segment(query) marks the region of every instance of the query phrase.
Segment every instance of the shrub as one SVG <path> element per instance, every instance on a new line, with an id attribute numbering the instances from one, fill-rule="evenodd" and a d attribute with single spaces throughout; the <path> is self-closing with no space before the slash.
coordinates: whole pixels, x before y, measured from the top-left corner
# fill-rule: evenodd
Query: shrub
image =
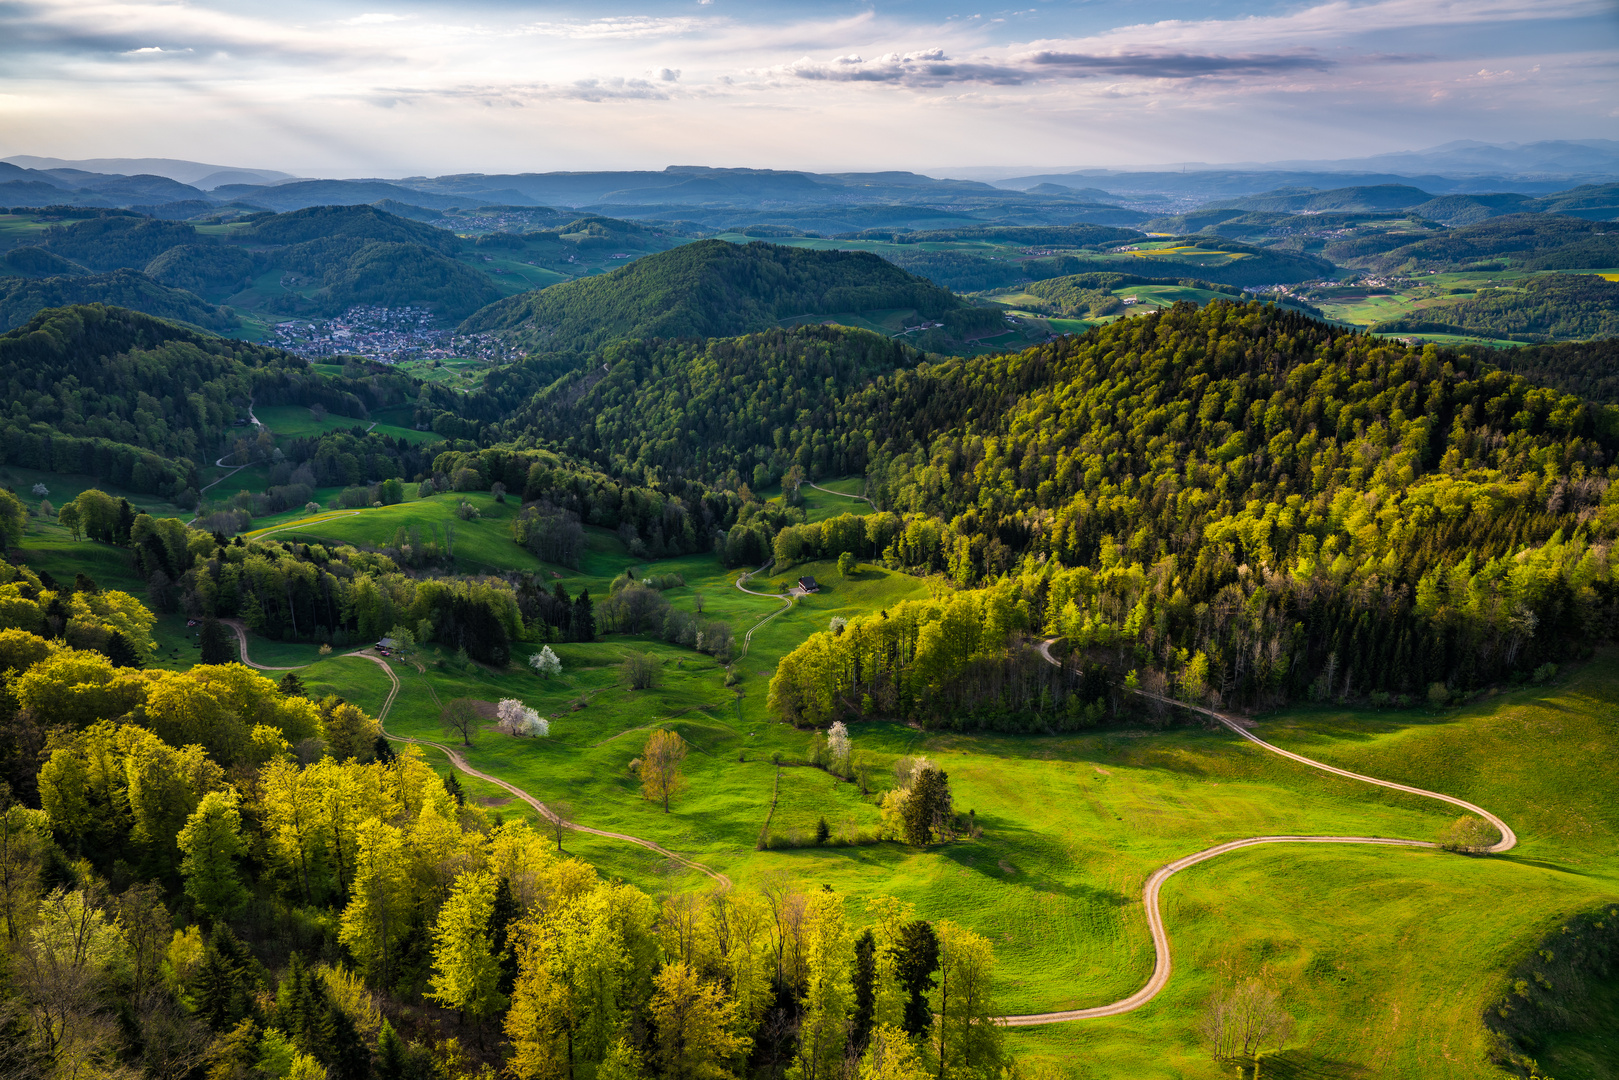
<path id="1" fill-rule="evenodd" d="M 621 671 L 631 690 L 640 690 L 653 688 L 657 682 L 659 663 L 657 659 L 646 653 L 632 653 L 626 657 L 621 666 Z"/>
<path id="2" fill-rule="evenodd" d="M 1558 666 L 1554 663 L 1548 662 L 1536 668 L 1532 676 L 1533 682 L 1538 685 L 1549 681 L 1557 674 Z"/>
<path id="3" fill-rule="evenodd" d="M 1466 815 L 1444 827 L 1437 836 L 1438 845 L 1448 851 L 1471 854 L 1482 853 L 1498 841 L 1499 835 L 1495 828 L 1479 817 Z"/>

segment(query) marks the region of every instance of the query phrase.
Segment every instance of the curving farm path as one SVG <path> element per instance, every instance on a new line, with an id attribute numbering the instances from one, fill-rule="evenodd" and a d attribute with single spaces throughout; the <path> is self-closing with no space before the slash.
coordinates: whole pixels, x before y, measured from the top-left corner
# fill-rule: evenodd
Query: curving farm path
<path id="1" fill-rule="evenodd" d="M 1433 849 L 1439 846 L 1431 841 L 1387 837 L 1306 835 L 1276 835 L 1238 839 L 1195 852 L 1158 868 L 1148 877 L 1143 890 L 1143 902 L 1154 946 L 1154 970 L 1140 990 L 1119 1001 L 1091 1008 L 1004 1016 L 1000 1022 L 1010 1027 L 1032 1026 L 1120 1015 L 1142 1007 L 1154 999 L 1168 983 L 1173 969 L 1170 943 L 1160 907 L 1161 889 L 1170 877 L 1199 863 L 1251 846 L 1284 843 L 1347 844 Z M 1482 817 L 1498 830 L 1501 838 L 1487 850 L 1493 854 L 1510 850 L 1518 843 L 1515 833 L 1500 817 L 1476 805 L 1456 797 L 1348 771 L 1284 750 L 1252 734 L 1235 718 L 1214 710 L 1135 690 L 1141 696 L 1206 715 L 1265 751 L 1334 775 L 1447 803 Z M 543 803 L 515 785 L 474 768 L 453 748 L 430 740 L 401 736 L 388 737 L 438 749 L 462 772 L 498 786 L 536 810 L 546 820 L 555 823 L 558 817 Z M 709 877 L 726 888 L 733 884 L 727 875 L 647 839 L 564 821 L 564 826 L 575 831 L 638 845 Z M 343 655 L 375 662 L 387 675 L 392 686 L 377 717 L 382 725 L 402 686 L 388 662 L 373 654 L 357 650 Z M 259 664 L 249 659 L 246 629 L 238 620 L 221 620 L 236 632 L 244 665 L 266 671 L 296 670 Z M 743 574 L 736 583 L 738 589 L 751 595 L 783 600 L 790 610 L 790 599 L 746 589 L 744 583 L 756 571 Z M 1055 665 L 1061 665 L 1050 653 L 1050 640 L 1037 646 L 1044 659 Z M 783 612 L 777 611 L 754 626 L 754 630 Z"/>
<path id="2" fill-rule="evenodd" d="M 773 612 L 755 624 L 745 633 L 743 648 L 738 660 L 746 658 L 753 634 L 767 623 L 792 608 L 792 600 L 790 595 L 785 597 L 778 594 L 759 592 L 746 588 L 744 583 L 756 574 L 761 573 L 773 564 L 773 560 L 762 565 L 756 570 L 743 572 L 735 583 L 737 589 L 746 594 L 782 602 L 784 607 Z"/>
<path id="3" fill-rule="evenodd" d="M 378 665 L 388 677 L 391 685 L 377 718 L 384 735 L 391 739 L 435 748 L 443 752 L 455 768 L 468 775 L 498 786 L 534 809 L 548 822 L 557 823 L 559 818 L 549 807 L 519 787 L 471 766 L 460 753 L 448 746 L 431 740 L 398 735 L 388 735 L 383 724 L 401 688 L 399 677 L 382 657 L 363 651 L 340 654 L 344 657 L 368 660 Z M 724 888 L 730 888 L 733 882 L 727 875 L 691 858 L 670 850 L 653 841 L 627 834 L 594 828 L 564 819 L 560 824 L 573 831 L 637 845 L 709 877 Z M 243 665 L 262 671 L 291 671 L 298 667 L 275 667 L 259 664 L 249 658 L 246 629 L 238 620 L 219 620 L 234 629 L 241 647 Z"/>
<path id="4" fill-rule="evenodd" d="M 1155 998 L 1169 982 L 1172 969 L 1170 944 L 1158 902 L 1163 884 L 1174 874 L 1215 857 L 1247 847 L 1276 843 L 1362 844 L 1431 849 L 1439 846 L 1431 841 L 1378 837 L 1292 835 L 1254 837 L 1227 842 L 1186 856 L 1157 869 L 1148 879 L 1143 890 L 1143 903 L 1154 944 L 1155 960 L 1152 975 L 1139 991 L 1119 1001 L 1093 1008 L 1003 1017 L 1007 1026 L 1030 1026 L 1119 1015 L 1141 1007 Z M 1237 719 L 1214 710 L 1135 690 L 1138 695 L 1207 715 L 1262 749 L 1313 768 L 1343 777 L 1444 802 L 1470 811 L 1490 822 L 1501 833 L 1498 842 L 1486 850 L 1492 853 L 1506 852 L 1517 844 L 1516 834 L 1501 818 L 1471 803 L 1455 797 L 1340 769 L 1283 749 L 1253 735 Z M 1049 652 L 1053 639 L 1041 642 L 1037 649 L 1048 663 L 1061 665 Z"/>
<path id="5" fill-rule="evenodd" d="M 829 494 L 837 496 L 866 502 L 871 506 L 874 511 L 877 509 L 871 499 L 864 496 L 835 491 L 821 486 L 805 479 L 804 483 L 816 490 Z"/>

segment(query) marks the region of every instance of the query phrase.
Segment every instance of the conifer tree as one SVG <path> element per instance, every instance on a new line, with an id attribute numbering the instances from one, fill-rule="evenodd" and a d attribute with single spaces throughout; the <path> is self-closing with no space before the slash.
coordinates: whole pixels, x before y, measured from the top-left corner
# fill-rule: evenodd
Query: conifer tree
<path id="1" fill-rule="evenodd" d="M 239 658 L 230 631 L 215 618 L 205 618 L 199 634 L 201 649 L 198 663 L 206 665 L 215 665 L 237 662 Z"/>

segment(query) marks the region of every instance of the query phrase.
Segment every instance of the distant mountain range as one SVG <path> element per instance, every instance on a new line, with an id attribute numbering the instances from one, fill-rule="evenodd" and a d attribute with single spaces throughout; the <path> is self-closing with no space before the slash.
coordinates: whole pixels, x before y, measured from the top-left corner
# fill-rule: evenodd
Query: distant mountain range
<path id="1" fill-rule="evenodd" d="M 971 219 L 1029 225 L 1085 223 L 1128 227 L 1141 224 L 1155 213 L 1178 212 L 1198 202 L 1235 199 L 1283 189 L 1332 190 L 1403 186 L 1433 197 L 1505 193 L 1531 198 L 1559 193 L 1579 184 L 1619 181 L 1619 141 L 1582 140 L 1499 146 L 1470 142 L 1358 159 L 1208 166 L 1152 171 L 1094 169 L 1033 173 L 985 182 L 899 171 L 833 173 L 694 166 L 647 170 L 487 174 L 471 173 L 395 178 L 299 178 L 280 172 L 157 158 L 68 160 L 17 155 L 0 163 L 0 206 L 66 205 L 137 208 L 160 217 L 192 217 L 215 205 L 286 212 L 316 205 L 358 205 L 385 201 L 430 211 L 490 206 L 567 208 L 624 218 L 682 221 L 709 228 L 770 223 L 829 234 L 875 228 L 934 228 Z"/>

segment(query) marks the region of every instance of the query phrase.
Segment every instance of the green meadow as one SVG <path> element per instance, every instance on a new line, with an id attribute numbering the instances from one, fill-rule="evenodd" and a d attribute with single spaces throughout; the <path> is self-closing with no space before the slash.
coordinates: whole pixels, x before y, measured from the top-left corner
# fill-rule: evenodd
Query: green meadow
<path id="1" fill-rule="evenodd" d="M 395 438 L 404 438 L 414 443 L 436 441 L 442 437 L 430 432 L 419 431 L 410 427 L 378 420 L 371 421 L 331 414 L 317 420 L 306 406 L 264 406 L 255 409 L 255 415 L 278 438 L 310 437 L 357 427 L 364 431 L 372 431 Z"/>
<path id="2" fill-rule="evenodd" d="M 781 656 L 839 615 L 855 618 L 928 593 L 925 581 L 864 564 L 844 579 L 829 561 L 769 568 L 748 587 L 774 595 L 808 572 L 824 590 L 792 601 L 744 593 L 711 555 L 637 563 L 609 532 L 593 529 L 579 570 L 540 564 L 510 540 L 511 504 L 472 492 L 477 520 L 456 519 L 454 493 L 387 507 L 295 518 L 260 534 L 386 546 L 399 527 L 455 524 L 461 569 L 530 570 L 601 597 L 618 574 L 680 573 L 687 584 L 665 591 L 671 604 L 726 621 L 740 637 L 757 625 L 747 655 L 726 668 L 710 657 L 648 638 L 611 635 L 596 643 L 554 645 L 564 672 L 548 680 L 527 669 L 528 643 L 505 672 L 464 664 L 431 645 L 392 665 L 401 687 L 384 721 L 391 736 L 447 742 L 438 719 L 448 700 L 518 698 L 550 719 L 548 738 L 509 738 L 486 726 L 463 751 L 471 764 L 548 802 L 567 803 L 579 823 L 649 839 L 749 886 L 775 870 L 846 893 L 859 920 L 866 897 L 897 895 L 926 917 L 951 919 L 990 937 L 998 953 L 997 1002 L 1008 1013 L 1105 1005 L 1138 989 L 1152 969 L 1152 950 L 1139 893 L 1148 874 L 1168 861 L 1230 839 L 1283 833 L 1431 838 L 1456 813 L 1436 802 L 1325 774 L 1275 756 L 1227 732 L 1183 721 L 1157 728 L 1138 720 L 1078 734 L 1043 736 L 927 732 L 884 721 L 852 725 L 855 755 L 867 765 L 873 794 L 810 763 L 813 734 L 771 721 L 765 707 L 769 676 Z M 1504 815 L 1519 833 L 1520 846 L 1504 856 L 1470 857 L 1433 851 L 1293 843 L 1242 849 L 1175 876 L 1162 893 L 1175 973 L 1159 998 L 1126 1016 L 1008 1030 L 1009 1043 L 1029 1060 L 1095 1078 L 1213 1078 L 1221 1074 L 1197 1040 L 1196 1017 L 1210 995 L 1234 981 L 1260 976 L 1279 989 L 1299 1031 L 1265 1070 L 1276 1077 L 1485 1076 L 1483 1014 L 1517 961 L 1569 916 L 1619 898 L 1619 786 L 1610 767 L 1618 734 L 1608 703 L 1619 697 L 1619 656 L 1606 652 L 1547 686 L 1502 691 L 1446 713 L 1297 708 L 1259 719 L 1260 737 L 1327 763 L 1464 797 Z M 983 835 L 921 849 L 872 840 L 897 758 L 922 754 L 948 772 L 957 810 L 971 811 Z M 336 693 L 376 713 L 388 697 L 390 680 L 375 662 L 252 637 L 252 659 L 271 666 L 301 666 L 311 694 Z M 564 849 L 656 895 L 711 886 L 703 874 L 633 844 L 570 832 Z M 83 568 L 109 585 L 139 591 L 124 554 L 36 522 L 24 542 L 27 561 L 59 575 Z M 643 798 L 631 767 L 655 728 L 676 730 L 687 744 L 686 789 L 664 808 Z M 1579 1063 L 1600 1060 L 1601 1032 L 1572 1031 L 1541 1051 L 1542 1066 L 1555 1077 L 1605 1076 Z M 810 518 L 870 510 L 847 479 L 802 490 Z M 535 821 L 534 811 L 496 786 L 462 776 L 466 796 L 495 816 Z M 658 686 L 631 691 L 618 667 L 632 651 L 659 660 Z M 181 619 L 159 632 L 166 664 L 184 667 L 194 656 Z M 833 840 L 813 844 L 823 818 Z"/>

